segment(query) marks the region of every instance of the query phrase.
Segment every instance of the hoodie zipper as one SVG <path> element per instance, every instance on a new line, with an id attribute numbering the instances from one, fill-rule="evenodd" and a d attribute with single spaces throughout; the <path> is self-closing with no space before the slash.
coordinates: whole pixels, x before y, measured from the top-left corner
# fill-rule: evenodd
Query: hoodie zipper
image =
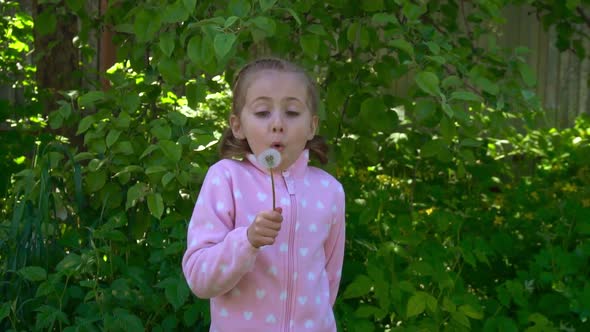
<path id="1" fill-rule="evenodd" d="M 295 299 L 293 295 L 294 290 L 293 290 L 295 281 L 293 277 L 294 273 L 295 248 L 294 247 L 296 212 L 296 202 L 294 194 L 290 194 L 291 208 L 292 206 L 290 225 L 289 239 L 288 250 L 288 262 L 287 285 L 287 291 L 286 320 L 285 331 L 291 331 L 291 315 L 294 307 L 293 303 Z"/>
<path id="2" fill-rule="evenodd" d="M 285 326 L 284 331 L 289 332 L 291 329 L 291 317 L 294 306 L 295 299 L 293 295 L 295 281 L 293 277 L 294 273 L 295 257 L 295 250 L 294 246 L 297 215 L 297 209 L 295 193 L 288 180 L 283 177 L 290 197 L 291 214 L 290 212 L 288 249 L 287 253 L 288 258 L 287 281 L 286 311 L 284 316 L 285 318 Z"/>

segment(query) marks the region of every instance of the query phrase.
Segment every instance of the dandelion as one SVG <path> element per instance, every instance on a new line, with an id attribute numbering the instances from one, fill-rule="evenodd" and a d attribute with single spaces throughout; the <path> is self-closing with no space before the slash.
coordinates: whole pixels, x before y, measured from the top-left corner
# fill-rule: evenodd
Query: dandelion
<path id="1" fill-rule="evenodd" d="M 271 177 L 272 192 L 273 204 L 273 211 L 275 208 L 275 192 L 273 172 L 273 168 L 276 168 L 281 162 L 281 156 L 279 152 L 275 149 L 270 148 L 262 152 L 257 158 L 258 162 L 262 165 L 269 169 Z"/>

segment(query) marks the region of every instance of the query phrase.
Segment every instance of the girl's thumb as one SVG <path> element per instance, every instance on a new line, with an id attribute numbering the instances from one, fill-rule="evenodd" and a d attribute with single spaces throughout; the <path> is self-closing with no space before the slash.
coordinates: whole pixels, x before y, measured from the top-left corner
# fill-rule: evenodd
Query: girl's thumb
<path id="1" fill-rule="evenodd" d="M 276 207 L 275 210 L 276 211 L 281 214 L 282 214 L 282 207 Z"/>

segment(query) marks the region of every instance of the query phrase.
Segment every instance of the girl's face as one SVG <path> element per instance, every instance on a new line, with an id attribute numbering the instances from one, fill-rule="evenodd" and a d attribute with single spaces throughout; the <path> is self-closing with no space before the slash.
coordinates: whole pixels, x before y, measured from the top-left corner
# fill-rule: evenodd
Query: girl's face
<path id="1" fill-rule="evenodd" d="M 318 117 L 312 114 L 307 102 L 307 87 L 301 74 L 274 70 L 262 70 L 252 74 L 251 82 L 246 89 L 245 103 L 243 109 L 238 110 L 239 115 L 230 115 L 230 126 L 235 137 L 239 139 L 246 139 L 253 153 L 257 156 L 266 149 L 273 148 L 279 151 L 281 155 L 281 164 L 277 167 L 281 172 L 293 164 L 304 150 L 306 143 L 314 137 L 318 122 Z"/>

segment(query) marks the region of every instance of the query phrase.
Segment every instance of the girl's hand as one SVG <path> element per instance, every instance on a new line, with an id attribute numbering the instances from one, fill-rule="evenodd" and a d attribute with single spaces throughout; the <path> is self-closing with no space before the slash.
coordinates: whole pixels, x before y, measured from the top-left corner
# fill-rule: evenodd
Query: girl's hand
<path id="1" fill-rule="evenodd" d="M 256 218 L 248 228 L 247 231 L 247 237 L 252 246 L 256 248 L 267 245 L 272 245 L 279 233 L 283 219 L 282 214 L 282 208 L 278 207 L 273 211 L 263 211 L 257 214 Z"/>

